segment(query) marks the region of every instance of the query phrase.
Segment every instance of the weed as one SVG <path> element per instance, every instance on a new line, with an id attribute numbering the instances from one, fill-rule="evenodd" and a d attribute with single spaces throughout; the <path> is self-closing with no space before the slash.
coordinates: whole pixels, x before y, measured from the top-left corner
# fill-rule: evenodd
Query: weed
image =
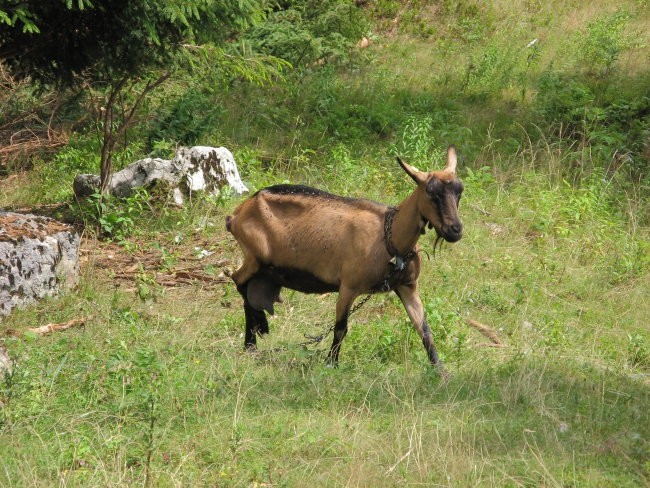
<path id="1" fill-rule="evenodd" d="M 316 62 L 329 62 L 346 59 L 353 44 L 368 30 L 365 19 L 358 10 L 353 8 L 346 2 L 335 0 L 329 0 L 322 2 L 296 2 L 288 8 L 276 10 L 270 14 L 264 22 L 254 27 L 246 37 L 254 50 L 286 60 L 296 67 L 309 65 Z"/>
<path id="2" fill-rule="evenodd" d="M 642 335 L 638 334 L 633 334 L 635 335 L 628 334 L 628 345 L 627 347 L 628 361 L 631 366 L 647 369 L 650 368 L 650 348 Z"/>
<path id="3" fill-rule="evenodd" d="M 146 273 L 140 263 L 138 272 L 136 275 L 136 284 L 137 296 L 143 301 L 149 303 L 156 300 L 163 295 L 163 290 L 162 286 L 158 284 L 155 278 L 155 273 Z"/>
<path id="4" fill-rule="evenodd" d="M 124 199 L 119 199 L 110 195 L 93 194 L 89 197 L 90 207 L 90 213 L 83 214 L 86 207 L 80 207 L 86 223 L 91 225 L 96 224 L 102 237 L 112 238 L 121 243 L 124 243 L 127 237 L 136 231 L 135 221 L 136 218 L 149 210 L 149 192 L 143 188 L 137 188 L 131 197 Z"/>
<path id="5" fill-rule="evenodd" d="M 601 17 L 589 23 L 585 31 L 581 32 L 578 39 L 579 57 L 585 67 L 590 73 L 603 79 L 610 75 L 621 53 L 635 44 L 634 38 L 639 36 L 626 29 L 631 16 L 621 7 L 613 14 Z"/>
<path id="6" fill-rule="evenodd" d="M 488 166 L 483 166 L 475 170 L 469 167 L 464 170 L 465 174 L 463 177 L 463 181 L 465 182 L 471 193 L 480 196 L 486 195 L 494 185 L 495 181 L 492 169 Z"/>

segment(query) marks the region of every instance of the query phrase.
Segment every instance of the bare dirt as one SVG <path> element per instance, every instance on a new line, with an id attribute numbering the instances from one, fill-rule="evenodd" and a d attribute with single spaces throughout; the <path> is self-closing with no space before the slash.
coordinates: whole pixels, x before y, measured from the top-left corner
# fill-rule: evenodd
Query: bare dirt
<path id="1" fill-rule="evenodd" d="M 166 253 L 161 249 L 151 249 L 149 243 L 141 243 L 131 240 L 130 244 L 136 249 L 128 250 L 116 243 L 87 238 L 82 240 L 80 251 L 80 266 L 84 267 L 91 266 L 98 271 L 104 271 L 113 280 L 127 284 L 134 284 L 139 280 L 153 280 L 159 285 L 167 287 L 189 286 L 199 284 L 203 287 L 213 287 L 230 281 L 231 268 L 232 264 L 231 260 L 220 253 L 214 251 L 202 254 L 195 249 L 206 251 L 211 243 L 198 241 L 192 242 L 194 249 L 178 248 L 172 253 Z"/>

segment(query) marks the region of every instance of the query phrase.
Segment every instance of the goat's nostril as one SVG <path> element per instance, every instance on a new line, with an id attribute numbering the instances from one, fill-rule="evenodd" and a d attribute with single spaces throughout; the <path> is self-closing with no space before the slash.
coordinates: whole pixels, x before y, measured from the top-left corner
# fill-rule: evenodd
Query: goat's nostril
<path id="1" fill-rule="evenodd" d="M 451 227 L 451 229 L 454 233 L 459 234 L 462 232 L 462 225 L 458 223 L 459 224 L 453 224 Z"/>

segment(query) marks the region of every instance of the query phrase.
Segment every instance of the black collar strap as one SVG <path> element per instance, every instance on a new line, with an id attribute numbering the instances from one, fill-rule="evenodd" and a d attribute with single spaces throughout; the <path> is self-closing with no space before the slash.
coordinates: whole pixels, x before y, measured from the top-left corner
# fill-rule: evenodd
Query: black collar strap
<path id="1" fill-rule="evenodd" d="M 396 207 L 390 206 L 385 214 L 384 227 L 384 239 L 386 248 L 391 258 L 389 262 L 392 264 L 392 271 L 400 272 L 404 270 L 408 261 L 414 257 L 416 253 L 414 249 L 410 251 L 403 256 L 399 255 L 398 251 L 392 243 L 392 227 L 394 218 L 399 209 Z"/>
<path id="2" fill-rule="evenodd" d="M 394 218 L 399 208 L 391 206 L 388 209 L 385 215 L 384 226 L 384 239 L 386 248 L 390 256 L 393 257 L 397 256 L 398 252 L 392 243 L 392 227 Z"/>

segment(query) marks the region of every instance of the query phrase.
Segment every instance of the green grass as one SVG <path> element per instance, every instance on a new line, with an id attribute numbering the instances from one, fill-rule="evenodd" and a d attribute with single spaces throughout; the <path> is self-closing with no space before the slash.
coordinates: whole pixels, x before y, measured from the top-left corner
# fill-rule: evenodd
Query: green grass
<path id="1" fill-rule="evenodd" d="M 155 302 L 140 300 L 136 286 L 114 287 L 110 271 L 87 264 L 77 292 L 15 312 L 0 327 L 14 330 L 93 314 L 87 327 L 46 337 L 5 338 L 5 343 L 16 362 L 15 372 L 2 383 L 2 407 L 0 483 L 7 486 L 108 486 L 150 483 L 156 486 L 180 485 L 275 486 L 378 484 L 557 486 L 638 486 L 648 482 L 649 426 L 648 290 L 647 231 L 630 232 L 625 216 L 617 213 L 594 188 L 583 197 L 593 211 L 580 215 L 574 207 L 575 189 L 549 185 L 547 177 L 523 172 L 519 180 L 501 184 L 486 170 L 468 177 L 461 211 L 467 228 L 465 239 L 425 263 L 421 286 L 429 320 L 452 378 L 445 384 L 426 363 L 426 355 L 397 300 L 387 294 L 375 297 L 353 318 L 338 370 L 324 367 L 326 345 L 308 352 L 298 346 L 304 332 L 318 332 L 332 321 L 335 296 L 310 296 L 284 291 L 285 301 L 271 321 L 271 335 L 261 341 L 261 350 L 282 349 L 256 355 L 242 353 L 243 312 L 232 284 L 204 290 L 198 285 L 158 291 Z M 220 224 L 236 202 L 228 201 L 222 208 L 203 202 L 165 215 L 143 216 L 139 234 L 125 248 L 153 252 L 164 248 L 171 257 L 191 255 L 195 242 L 208 242 L 222 257 L 237 260 L 238 252 Z M 491 326 L 508 346 L 497 350 L 486 346 L 487 340 L 460 320 L 457 311 Z M 426 250 L 433 246 L 430 235 L 421 240 Z"/>
<path id="2" fill-rule="evenodd" d="M 279 182 L 307 183 L 347 196 L 362 196 L 396 205 L 412 188 L 394 160 L 396 154 L 423 169 L 439 169 L 447 143 L 457 144 L 465 190 L 460 211 L 466 230 L 462 240 L 425 259 L 419 284 L 429 322 L 451 378 L 444 383 L 435 373 L 396 296 L 376 295 L 352 317 L 338 370 L 324 367 L 329 341 L 308 350 L 299 345 L 305 333 L 318 333 L 332 324 L 336 295 L 308 296 L 286 290 L 257 355 L 242 352 L 244 321 L 241 300 L 232 283 L 165 288 L 152 282 L 153 273 L 192 262 L 196 246 L 216 253 L 201 265 L 211 274 L 234 269 L 242 256 L 222 222 L 240 201 L 230 196 L 195 200 L 182 210 L 169 205 L 161 194 L 110 202 L 98 227 L 96 208 L 71 203 L 59 213 L 86 223 L 81 281 L 75 291 L 16 311 L 0 323 L 0 339 L 16 363 L 12 374 L 0 379 L 0 486 L 528 486 L 647 486 L 650 482 L 650 206 L 647 164 L 647 44 L 632 42 L 632 34 L 647 32 L 646 1 L 627 1 L 618 12 L 607 3 L 472 2 L 380 2 L 369 7 L 375 30 L 371 48 L 352 56 L 347 64 L 299 69 L 274 86 L 255 87 L 237 82 L 222 92 L 191 75 L 166 87 L 147 105 L 156 120 L 139 124 L 129 133 L 130 145 L 116 154 L 116 169 L 149 153 L 166 156 L 176 143 L 224 145 L 234 151 L 242 177 L 252 191 Z M 71 201 L 70 175 L 96 167 L 97 134 L 81 130 L 53 159 L 36 160 L 32 170 L 0 181 L 0 207 L 17 207 Z M 127 257 L 162 256 L 157 269 L 142 269 L 131 282 L 113 276 Z M 24 332 L 28 327 L 92 316 L 85 326 L 42 338 Z M 467 324 L 466 317 L 492 327 L 506 347 L 491 348 L 488 339 Z M 94 239 L 96 233 L 119 221 L 112 244 Z M 531 59 L 524 45 L 539 37 L 539 52 Z M 434 237 L 426 234 L 419 243 L 432 255 Z"/>

